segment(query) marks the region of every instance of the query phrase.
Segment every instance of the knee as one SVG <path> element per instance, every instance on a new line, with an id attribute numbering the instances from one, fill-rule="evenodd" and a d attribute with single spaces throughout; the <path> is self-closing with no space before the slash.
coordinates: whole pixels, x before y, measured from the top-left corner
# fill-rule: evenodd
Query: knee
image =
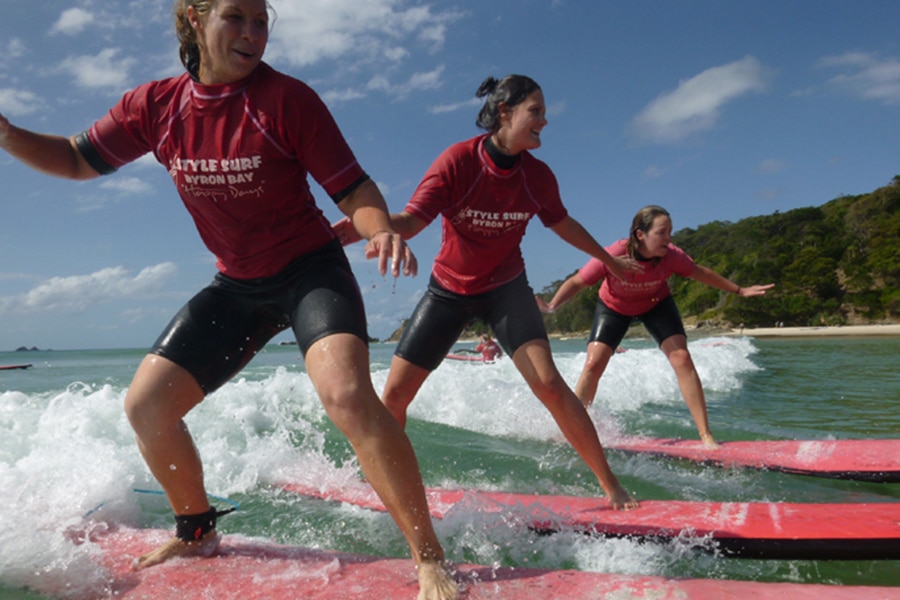
<path id="1" fill-rule="evenodd" d="M 589 354 L 585 362 L 584 371 L 585 372 L 593 377 L 598 378 L 602 375 L 609 359 L 605 356 Z"/>
<path id="2" fill-rule="evenodd" d="M 669 361 L 675 371 L 679 372 L 684 371 L 690 371 L 694 370 L 694 366 L 690 352 L 686 349 L 679 349 L 671 352 L 668 356 Z"/>
<path id="3" fill-rule="evenodd" d="M 570 391 L 566 383 L 558 372 L 554 372 L 538 377 L 531 383 L 531 387 L 536 396 L 546 405 L 557 404 L 561 402 Z"/>
<path id="4" fill-rule="evenodd" d="M 132 428 L 139 438 L 170 429 L 174 425 L 180 422 L 183 415 L 178 414 L 174 411 L 166 408 L 172 405 L 166 398 L 129 391 L 126 395 L 124 409 L 126 416 Z"/>
<path id="5" fill-rule="evenodd" d="M 327 415 L 343 434 L 352 439 L 360 432 L 377 420 L 376 410 L 383 410 L 371 385 L 365 385 L 361 382 L 349 380 L 331 382 L 325 386 L 317 386 L 318 395 Z"/>
<path id="6" fill-rule="evenodd" d="M 597 342 L 589 344 L 589 345 L 584 367 L 583 371 L 594 377 L 599 378 L 603 373 L 610 359 L 614 352 L 613 348 L 603 343 Z"/>

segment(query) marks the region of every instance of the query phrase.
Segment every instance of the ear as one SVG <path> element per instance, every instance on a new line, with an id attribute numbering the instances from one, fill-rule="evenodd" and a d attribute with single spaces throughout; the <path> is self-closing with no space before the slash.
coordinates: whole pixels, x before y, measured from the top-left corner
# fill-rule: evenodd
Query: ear
<path id="1" fill-rule="evenodd" d="M 194 6 L 188 6 L 186 12 L 187 18 L 189 22 L 195 31 L 200 31 L 203 27 L 201 19 Z"/>
<path id="2" fill-rule="evenodd" d="M 512 109 L 504 102 L 500 102 L 497 106 L 497 112 L 498 120 L 502 122 L 509 119 L 512 112 Z"/>

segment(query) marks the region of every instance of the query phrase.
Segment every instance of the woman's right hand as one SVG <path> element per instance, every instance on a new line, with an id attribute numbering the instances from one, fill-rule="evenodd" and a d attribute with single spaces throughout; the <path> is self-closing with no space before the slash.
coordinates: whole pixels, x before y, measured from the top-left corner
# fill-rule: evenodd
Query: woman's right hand
<path id="1" fill-rule="evenodd" d="M 556 309 L 549 304 L 539 296 L 535 295 L 535 299 L 539 309 L 542 313 L 547 314 L 551 314 L 555 313 Z"/>
<path id="2" fill-rule="evenodd" d="M 11 125 L 6 117 L 0 112 L 0 146 L 3 146 L 5 141 L 8 137 Z"/>
<path id="3" fill-rule="evenodd" d="M 344 218 L 332 224 L 332 228 L 336 236 L 342 245 L 345 246 L 360 241 L 362 238 L 358 231 L 357 231 L 349 217 L 344 217 Z"/>

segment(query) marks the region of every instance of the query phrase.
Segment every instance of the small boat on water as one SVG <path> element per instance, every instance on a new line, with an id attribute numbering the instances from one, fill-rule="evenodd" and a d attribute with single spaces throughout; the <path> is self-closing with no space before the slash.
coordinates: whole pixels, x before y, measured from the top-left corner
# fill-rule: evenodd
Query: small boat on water
<path id="1" fill-rule="evenodd" d="M 33 364 L 15 364 L 13 365 L 0 365 L 0 370 L 29 369 Z"/>

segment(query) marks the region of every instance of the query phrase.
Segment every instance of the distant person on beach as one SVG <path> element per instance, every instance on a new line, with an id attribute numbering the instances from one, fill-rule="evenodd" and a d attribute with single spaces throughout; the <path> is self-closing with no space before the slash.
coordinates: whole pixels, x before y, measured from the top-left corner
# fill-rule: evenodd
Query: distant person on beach
<path id="1" fill-rule="evenodd" d="M 131 89 L 108 113 L 87 130 L 70 138 L 39 134 L 16 127 L 0 114 L 0 147 L 30 167 L 63 178 L 86 180 L 106 175 L 150 152 L 166 167 L 205 244 L 216 257 L 218 271 L 211 284 L 193 297 L 165 328 L 137 370 L 125 400 L 125 409 L 146 462 L 166 494 L 176 517 L 176 537 L 135 561 L 139 569 L 179 556 L 211 554 L 218 545 L 217 518 L 224 514 L 211 507 L 205 490 L 201 460 L 182 417 L 240 371 L 273 336 L 291 326 L 304 356 L 307 372 L 329 417 L 349 439 L 361 468 L 405 536 L 418 567 L 419 600 L 449 600 L 458 597 L 457 586 L 445 569 L 443 552 L 432 525 L 416 458 L 405 432 L 380 401 L 371 382 L 366 319 L 361 294 L 343 250 L 310 191 L 307 173 L 323 187 L 360 237 L 367 239 L 366 256 L 377 259 L 380 273 L 415 275 L 416 261 L 403 239 L 393 230 L 386 204 L 376 185 L 358 163 L 324 103 L 309 86 L 262 63 L 269 35 L 269 6 L 265 0 L 178 0 L 173 8 L 184 74 Z"/>
<path id="2" fill-rule="evenodd" d="M 496 343 L 489 334 L 486 333 L 481 336 L 479 344 L 475 347 L 475 351 L 481 353 L 485 362 L 492 362 L 500 358 L 503 354 L 501 347 Z"/>
<path id="3" fill-rule="evenodd" d="M 575 296 L 577 292 L 602 280 L 592 329 L 589 337 L 586 362 L 574 392 L 586 407 L 593 402 L 599 381 L 610 359 L 633 322 L 640 321 L 666 355 L 675 372 L 681 392 L 694 420 L 704 445 L 710 448 L 719 447 L 709 428 L 704 392 L 689 351 L 684 326 L 667 282 L 670 275 L 677 274 L 742 297 L 763 296 L 774 284 L 743 287 L 705 267 L 695 263 L 685 252 L 671 243 L 672 223 L 669 213 L 662 207 L 650 205 L 643 208 L 635 215 L 628 238 L 620 240 L 606 249 L 614 257 L 629 257 L 642 263 L 644 267 L 643 273 L 628 273 L 625 278 L 610 277 L 610 271 L 603 262 L 592 259 L 563 283 L 549 303 L 537 298 L 538 304 L 543 312 L 551 313 Z"/>
<path id="4" fill-rule="evenodd" d="M 536 216 L 567 243 L 597 258 L 617 277 L 640 268 L 630 257 L 612 258 L 576 220 L 569 216 L 561 201 L 556 179 L 549 167 L 529 153 L 541 145 L 540 133 L 547 123 L 542 89 L 529 77 L 511 74 L 499 81 L 491 76 L 481 84 L 475 95 L 486 99 L 475 123 L 488 132 L 451 146 L 437 158 L 427 172 L 402 213 L 391 215 L 391 226 L 406 239 L 412 238 L 438 217 L 442 216 L 442 243 L 435 260 L 428 288 L 409 320 L 396 349 L 381 400 L 404 427 L 406 411 L 429 374 L 436 369 L 470 320 L 479 317 L 491 327 L 506 355 L 510 357 L 537 397 L 548 408 L 564 435 L 592 470 L 614 508 L 630 508 L 637 505 L 611 472 L 591 418 L 555 367 L 544 325 L 527 280 L 520 245 L 529 221 Z M 360 238 L 346 220 L 334 224 L 341 240 L 348 244 Z"/>

